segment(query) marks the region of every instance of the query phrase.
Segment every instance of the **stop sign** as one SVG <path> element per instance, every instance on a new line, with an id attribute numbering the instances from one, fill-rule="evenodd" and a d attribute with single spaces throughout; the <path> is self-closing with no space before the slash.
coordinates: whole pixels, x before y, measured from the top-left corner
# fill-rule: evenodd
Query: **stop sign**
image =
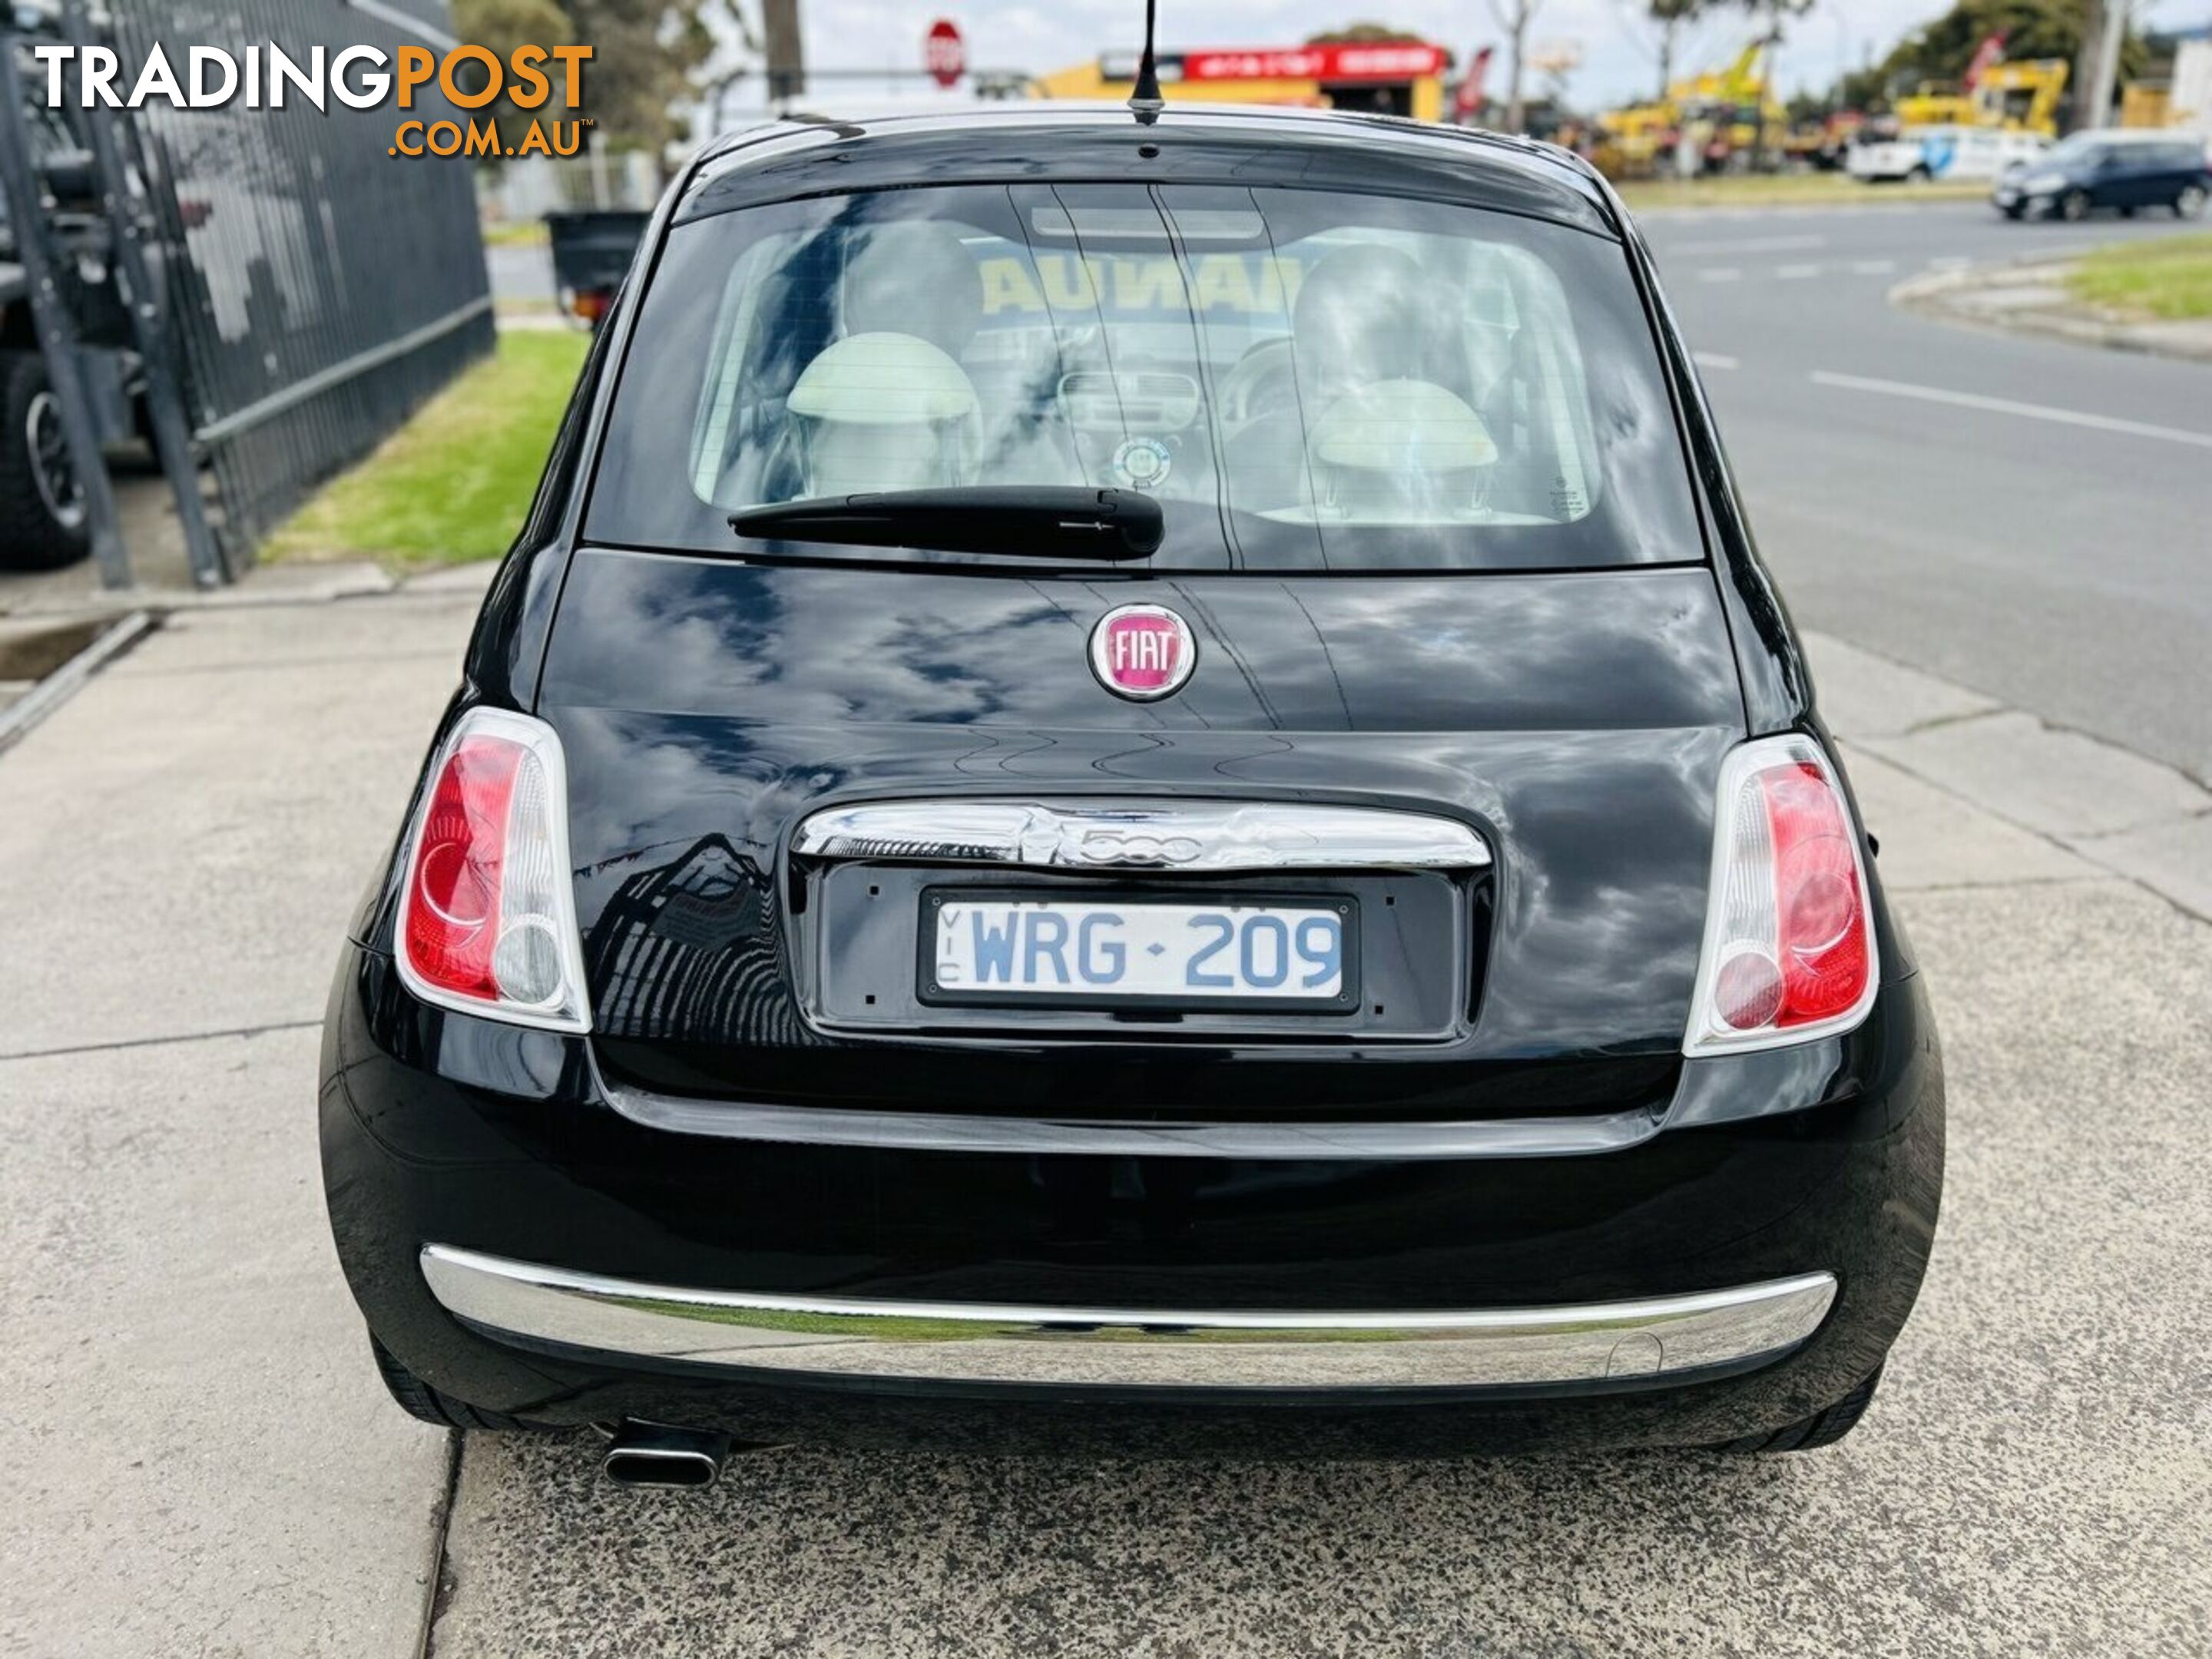
<path id="1" fill-rule="evenodd" d="M 965 45 L 957 26 L 949 19 L 940 18 L 932 24 L 925 38 L 925 65 L 927 71 L 941 88 L 953 88 L 966 70 Z"/>

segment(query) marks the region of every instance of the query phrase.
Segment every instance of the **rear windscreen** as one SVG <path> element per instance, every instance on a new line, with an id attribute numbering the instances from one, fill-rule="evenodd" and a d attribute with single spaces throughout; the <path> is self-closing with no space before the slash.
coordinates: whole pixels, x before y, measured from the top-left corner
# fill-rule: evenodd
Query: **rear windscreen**
<path id="1" fill-rule="evenodd" d="M 1607 567 L 1703 556 L 1682 453 L 1650 329 L 1619 244 L 1538 220 L 1432 202 L 1298 190 L 1068 185 L 924 189 L 823 198 L 731 212 L 675 228 L 647 294 L 618 390 L 587 526 L 592 539 L 649 548 L 739 551 L 727 515 L 746 507 L 880 491 L 1000 484 L 1139 489 L 1161 501 L 1168 529 L 1153 568 L 1346 570 Z M 882 551 L 807 546 L 809 556 L 884 558 Z"/>

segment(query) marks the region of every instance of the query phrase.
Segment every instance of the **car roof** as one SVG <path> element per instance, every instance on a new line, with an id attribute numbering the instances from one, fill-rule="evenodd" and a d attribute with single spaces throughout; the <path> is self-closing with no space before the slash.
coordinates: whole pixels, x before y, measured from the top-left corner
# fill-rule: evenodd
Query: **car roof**
<path id="1" fill-rule="evenodd" d="M 1124 105 L 1025 100 L 960 112 L 785 119 L 721 136 L 700 151 L 673 216 L 679 224 L 762 203 L 921 184 L 1098 182 L 1318 188 L 1445 200 L 1538 217 L 1609 238 L 1622 234 L 1607 192 L 1584 162 L 1553 146 L 1489 132 L 1337 112 L 1175 103 L 1152 125 L 1139 125 Z"/>

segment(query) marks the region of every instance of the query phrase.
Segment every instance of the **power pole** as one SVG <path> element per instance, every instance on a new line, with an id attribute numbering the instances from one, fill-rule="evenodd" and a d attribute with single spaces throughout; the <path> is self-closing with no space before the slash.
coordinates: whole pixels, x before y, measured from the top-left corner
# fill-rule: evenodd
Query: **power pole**
<path id="1" fill-rule="evenodd" d="M 803 41 L 799 21 L 799 0 L 763 0 L 763 32 L 767 64 L 767 89 L 771 106 L 804 95 L 805 86 Z"/>
<path id="2" fill-rule="evenodd" d="M 2126 0 L 2085 0 L 2081 41 L 2074 68 L 2074 97 L 2069 131 L 2086 131 L 2101 126 L 2110 108 L 2125 24 Z"/>
<path id="3" fill-rule="evenodd" d="M 2103 0 L 2103 17 L 2094 76 L 2087 88 L 2093 99 L 2087 125 L 2102 127 L 2112 105 L 2118 79 L 2128 11 L 2127 0 Z"/>

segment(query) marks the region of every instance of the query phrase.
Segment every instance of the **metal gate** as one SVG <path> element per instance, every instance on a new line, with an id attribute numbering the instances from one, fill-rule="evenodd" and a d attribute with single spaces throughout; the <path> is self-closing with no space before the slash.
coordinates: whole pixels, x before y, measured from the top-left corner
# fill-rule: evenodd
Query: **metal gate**
<path id="1" fill-rule="evenodd" d="M 319 483 L 368 453 L 433 392 L 495 343 L 492 307 L 468 161 L 390 156 L 394 129 L 402 118 L 455 116 L 434 84 L 417 93 L 414 111 L 356 110 L 332 97 L 323 112 L 295 95 L 286 109 L 175 110 L 151 102 L 134 117 L 150 166 L 159 240 L 185 255 L 167 262 L 186 404 L 198 446 L 216 477 L 223 560 L 233 575 L 251 559 L 254 542 Z M 107 0 L 126 77 L 158 40 L 180 64 L 185 46 L 219 46 L 243 62 L 246 48 L 274 42 L 298 62 L 319 45 L 333 58 L 349 46 L 450 48 L 447 0 Z"/>

